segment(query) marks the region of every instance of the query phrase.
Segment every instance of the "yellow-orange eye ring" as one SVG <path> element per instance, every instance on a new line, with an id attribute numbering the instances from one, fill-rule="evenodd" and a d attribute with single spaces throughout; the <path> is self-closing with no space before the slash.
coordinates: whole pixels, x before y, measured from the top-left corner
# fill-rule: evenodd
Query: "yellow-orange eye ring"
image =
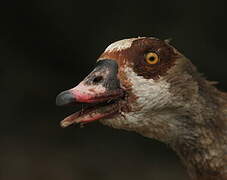
<path id="1" fill-rule="evenodd" d="M 146 54 L 145 59 L 146 63 L 153 65 L 158 63 L 159 62 L 159 58 L 157 54 L 153 52 L 150 52 Z"/>

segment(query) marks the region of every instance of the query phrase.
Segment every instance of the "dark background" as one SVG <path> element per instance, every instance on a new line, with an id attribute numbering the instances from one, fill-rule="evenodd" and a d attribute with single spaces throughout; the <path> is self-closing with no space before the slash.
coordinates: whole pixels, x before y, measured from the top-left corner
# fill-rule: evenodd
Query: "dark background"
<path id="1" fill-rule="evenodd" d="M 61 108 L 55 106 L 55 98 L 58 93 L 74 86 L 92 69 L 96 59 L 100 54 L 111 42 L 121 39 L 140 36 L 154 36 L 162 39 L 173 38 L 172 44 L 193 61 L 200 71 L 210 80 L 216 80 L 220 82 L 218 88 L 227 91 L 226 68 L 227 64 L 226 57 L 227 42 L 226 9 L 226 4 L 221 1 L 199 1 L 195 0 L 185 1 L 180 0 L 174 1 L 161 1 L 157 0 L 143 1 L 105 1 L 45 0 L 32 0 L 28 2 L 18 1 L 12 1 L 0 2 L 0 83 L 1 101 L 0 106 L 1 112 L 0 139 L 0 180 L 112 180 L 116 179 L 123 180 L 161 180 L 165 179 L 172 180 L 187 180 L 187 175 L 177 156 L 165 145 L 157 141 L 146 138 L 131 132 L 112 129 L 101 125 L 97 122 L 87 125 L 84 129 L 76 126 L 64 129 L 59 126 L 59 122 L 67 115 L 75 111 L 75 108 Z"/>

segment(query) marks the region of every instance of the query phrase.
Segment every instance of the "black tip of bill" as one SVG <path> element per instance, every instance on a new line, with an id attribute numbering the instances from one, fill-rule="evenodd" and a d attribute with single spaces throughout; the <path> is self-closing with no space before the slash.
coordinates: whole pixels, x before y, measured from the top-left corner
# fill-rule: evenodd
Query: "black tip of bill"
<path id="1" fill-rule="evenodd" d="M 75 98 L 71 92 L 69 91 L 65 91 L 61 93 L 56 97 L 56 105 L 58 106 L 62 106 L 69 105 L 75 102 Z"/>

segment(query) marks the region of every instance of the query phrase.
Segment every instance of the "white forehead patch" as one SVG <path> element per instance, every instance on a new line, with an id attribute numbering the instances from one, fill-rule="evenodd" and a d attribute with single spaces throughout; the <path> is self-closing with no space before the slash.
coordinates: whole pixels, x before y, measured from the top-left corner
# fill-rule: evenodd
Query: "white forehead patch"
<path id="1" fill-rule="evenodd" d="M 113 43 L 108 46 L 105 51 L 106 52 L 121 51 L 131 47 L 131 46 L 133 42 L 134 41 L 145 37 L 139 37 L 137 38 L 133 38 L 120 40 Z"/>

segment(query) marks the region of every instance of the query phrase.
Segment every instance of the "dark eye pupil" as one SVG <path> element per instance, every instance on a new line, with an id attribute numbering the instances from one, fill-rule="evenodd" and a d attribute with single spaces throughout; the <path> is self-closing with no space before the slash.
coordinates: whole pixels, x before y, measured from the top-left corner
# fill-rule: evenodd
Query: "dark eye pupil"
<path id="1" fill-rule="evenodd" d="M 151 61 L 154 61 L 156 59 L 154 58 L 156 57 L 153 56 L 149 57 L 150 62 Z"/>

